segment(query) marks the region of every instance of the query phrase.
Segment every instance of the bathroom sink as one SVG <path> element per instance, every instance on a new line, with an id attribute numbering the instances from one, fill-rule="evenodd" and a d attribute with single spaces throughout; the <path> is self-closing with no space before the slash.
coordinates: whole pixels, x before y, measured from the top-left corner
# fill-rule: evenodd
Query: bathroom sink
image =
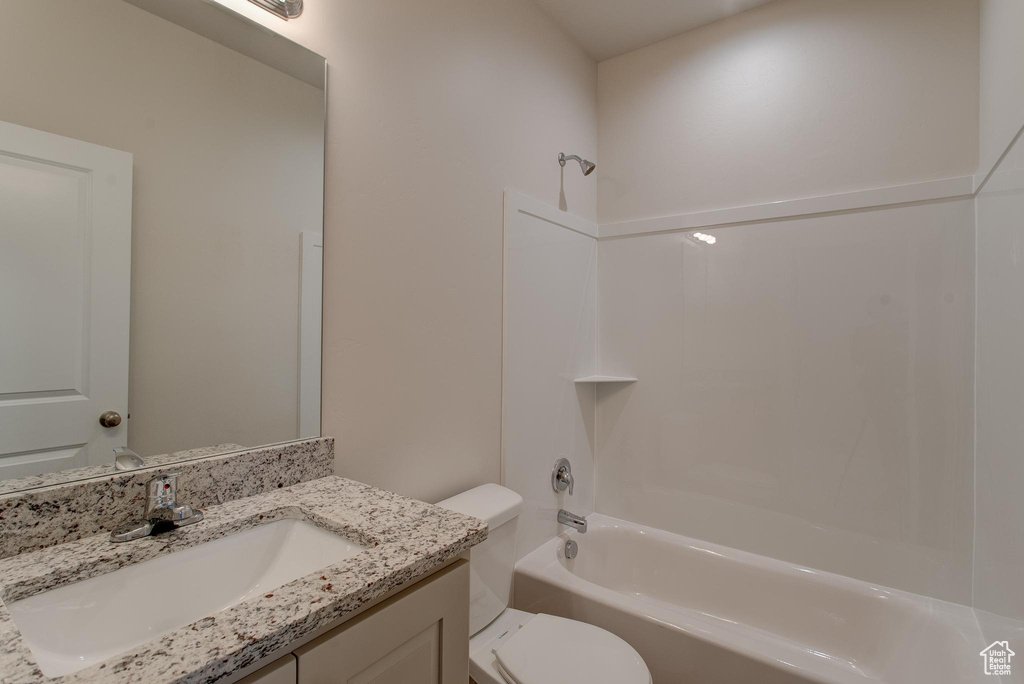
<path id="1" fill-rule="evenodd" d="M 11 603 L 8 609 L 44 675 L 52 677 L 73 673 L 254 597 L 262 597 L 289 582 L 362 552 L 365 548 L 304 521 L 290 519 L 272 522 L 223 538 L 166 555 Z"/>

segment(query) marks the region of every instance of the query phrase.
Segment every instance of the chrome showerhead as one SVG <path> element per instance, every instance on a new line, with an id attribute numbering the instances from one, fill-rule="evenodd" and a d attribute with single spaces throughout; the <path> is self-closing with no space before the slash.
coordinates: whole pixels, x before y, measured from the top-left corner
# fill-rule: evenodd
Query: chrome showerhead
<path id="1" fill-rule="evenodd" d="M 558 159 L 560 166 L 564 167 L 567 160 L 574 160 L 579 163 L 584 176 L 589 176 L 595 169 L 597 165 L 592 162 L 582 158 L 577 155 L 565 155 L 564 153 L 560 153 Z"/>

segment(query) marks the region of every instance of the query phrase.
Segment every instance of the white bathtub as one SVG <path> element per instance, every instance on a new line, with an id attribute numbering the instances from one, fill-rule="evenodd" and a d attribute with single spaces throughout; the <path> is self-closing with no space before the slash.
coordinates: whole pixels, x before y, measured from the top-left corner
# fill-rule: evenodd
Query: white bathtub
<path id="1" fill-rule="evenodd" d="M 793 565 L 592 513 L 585 536 L 571 530 L 531 553 L 515 567 L 514 606 L 532 612 L 544 612 L 589 622 L 616 633 L 634 646 L 647 662 L 656 684 L 789 684 L 797 682 L 919 684 L 995 681 L 984 676 L 979 652 L 986 645 L 970 608 Z M 570 536 L 579 542 L 579 557 L 567 561 L 561 547 Z"/>

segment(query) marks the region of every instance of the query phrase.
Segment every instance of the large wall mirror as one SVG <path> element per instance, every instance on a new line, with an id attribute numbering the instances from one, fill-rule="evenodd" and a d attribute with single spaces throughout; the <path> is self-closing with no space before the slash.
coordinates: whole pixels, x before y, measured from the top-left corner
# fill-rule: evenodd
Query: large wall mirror
<path id="1" fill-rule="evenodd" d="M 116 450 L 125 448 L 154 463 L 319 435 L 325 86 L 323 58 L 212 3 L 199 0 L 0 0 L 0 248 L 0 478 L 8 489 L 113 472 Z"/>

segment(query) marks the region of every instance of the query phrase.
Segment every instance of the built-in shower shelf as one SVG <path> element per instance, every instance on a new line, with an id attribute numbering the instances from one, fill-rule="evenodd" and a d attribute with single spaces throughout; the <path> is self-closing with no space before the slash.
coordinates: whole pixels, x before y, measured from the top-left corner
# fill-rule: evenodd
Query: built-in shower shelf
<path id="1" fill-rule="evenodd" d="M 634 377 L 599 375 L 592 375 L 575 379 L 575 383 L 579 384 L 602 383 L 632 383 L 637 382 L 638 379 Z"/>

